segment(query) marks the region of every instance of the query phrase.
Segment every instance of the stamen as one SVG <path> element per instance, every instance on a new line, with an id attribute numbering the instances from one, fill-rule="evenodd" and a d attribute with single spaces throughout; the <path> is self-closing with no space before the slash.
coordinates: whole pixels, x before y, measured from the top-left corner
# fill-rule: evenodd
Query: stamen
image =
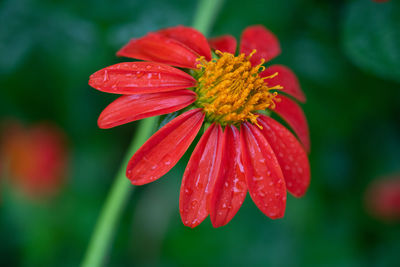
<path id="1" fill-rule="evenodd" d="M 283 88 L 279 85 L 268 87 L 266 79 L 274 78 L 278 73 L 265 77 L 260 77 L 259 72 L 265 70 L 264 63 L 264 59 L 257 65 L 253 67 L 250 61 L 251 57 L 257 52 L 254 49 L 248 56 L 241 54 L 235 57 L 234 55 L 216 50 L 214 53 L 220 57 L 207 62 L 202 56 L 198 58 L 198 70 L 199 76 L 196 91 L 198 95 L 197 105 L 203 108 L 209 120 L 217 122 L 222 125 L 232 124 L 237 125 L 244 121 L 249 121 L 261 128 L 257 121 L 258 115 L 254 114 L 259 110 L 263 110 L 267 108 L 274 109 L 277 92 L 270 92 L 270 90 L 278 90 Z"/>

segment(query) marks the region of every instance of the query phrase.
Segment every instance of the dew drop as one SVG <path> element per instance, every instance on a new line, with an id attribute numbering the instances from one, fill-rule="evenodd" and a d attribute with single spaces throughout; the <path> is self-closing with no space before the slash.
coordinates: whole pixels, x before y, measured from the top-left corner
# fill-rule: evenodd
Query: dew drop
<path id="1" fill-rule="evenodd" d="M 234 187 L 232 188 L 234 189 L 232 189 L 234 193 L 238 193 L 241 192 L 241 189 L 236 186 Z"/>
<path id="2" fill-rule="evenodd" d="M 198 201 L 197 200 L 193 200 L 191 203 L 191 207 L 193 208 L 197 206 L 196 205 L 198 204 Z"/>
<path id="3" fill-rule="evenodd" d="M 139 71 L 136 72 L 136 77 L 139 78 L 140 78 L 145 74 L 143 72 Z"/>
<path id="4" fill-rule="evenodd" d="M 259 181 L 263 180 L 263 177 L 259 176 L 254 176 L 253 179 L 255 181 Z"/>
<path id="5" fill-rule="evenodd" d="M 106 70 L 104 70 L 104 75 L 103 80 L 104 82 L 109 80 L 108 71 Z"/>

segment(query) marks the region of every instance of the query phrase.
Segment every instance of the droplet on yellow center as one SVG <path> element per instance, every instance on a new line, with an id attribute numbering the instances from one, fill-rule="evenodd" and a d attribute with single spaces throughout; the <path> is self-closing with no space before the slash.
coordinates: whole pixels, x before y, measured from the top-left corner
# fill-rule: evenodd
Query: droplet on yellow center
<path id="1" fill-rule="evenodd" d="M 256 124 L 257 115 L 254 112 L 269 108 L 274 109 L 274 99 L 278 93 L 269 91 L 283 88 L 280 86 L 268 87 L 264 80 L 270 78 L 275 77 L 277 73 L 268 77 L 260 77 L 259 72 L 263 70 L 263 60 L 258 66 L 252 66 L 249 60 L 256 51 L 255 50 L 248 56 L 241 54 L 235 57 L 233 54 L 216 51 L 219 58 L 206 62 L 203 57 L 199 58 L 200 63 L 198 67 L 199 76 L 196 91 L 198 95 L 197 104 L 205 111 L 207 119 L 217 122 L 222 125 L 232 124 L 237 125 L 246 120 Z"/>

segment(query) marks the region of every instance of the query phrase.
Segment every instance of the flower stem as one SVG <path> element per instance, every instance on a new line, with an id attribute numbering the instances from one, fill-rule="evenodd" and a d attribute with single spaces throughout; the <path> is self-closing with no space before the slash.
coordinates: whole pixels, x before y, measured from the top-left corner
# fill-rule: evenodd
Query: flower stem
<path id="1" fill-rule="evenodd" d="M 201 32 L 206 36 L 208 35 L 212 26 L 213 25 L 219 11 L 222 6 L 224 0 L 199 0 L 198 5 L 198 7 L 196 12 L 192 26 Z"/>
<path id="2" fill-rule="evenodd" d="M 115 180 L 96 225 L 85 256 L 82 265 L 83 267 L 102 266 L 113 236 L 124 206 L 134 188 L 126 177 L 125 173 L 126 167 L 130 158 L 148 138 L 153 132 L 156 120 L 156 116 L 139 121 L 138 130 L 129 148 L 122 164 L 115 178 Z"/>

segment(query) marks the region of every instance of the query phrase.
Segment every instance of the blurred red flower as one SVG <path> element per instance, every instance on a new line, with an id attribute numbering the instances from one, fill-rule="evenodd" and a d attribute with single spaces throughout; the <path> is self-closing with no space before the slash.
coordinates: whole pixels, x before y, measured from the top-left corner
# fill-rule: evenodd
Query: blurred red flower
<path id="1" fill-rule="evenodd" d="M 3 163 L 4 172 L 19 189 L 30 197 L 44 197 L 57 193 L 65 175 L 67 159 L 67 152 L 64 135 L 58 128 L 51 124 L 47 123 L 37 124 L 29 128 L 25 128 L 18 123 L 14 122 L 4 124 L 1 140 L 1 156 Z"/>
<path id="2" fill-rule="evenodd" d="M 140 185 L 154 181 L 164 175 L 178 162 L 194 139 L 204 123 L 206 129 L 195 149 L 184 173 L 180 195 L 180 215 L 185 226 L 196 227 L 210 214 L 212 224 L 216 227 L 224 225 L 232 219 L 242 204 L 248 191 L 254 202 L 263 213 L 273 219 L 283 217 L 286 203 L 286 189 L 296 197 L 304 195 L 311 179 L 307 151 L 310 146 L 307 121 L 302 110 L 295 100 L 305 103 L 305 98 L 295 74 L 287 67 L 280 65 L 273 65 L 267 68 L 261 66 L 267 61 L 279 55 L 281 51 L 277 38 L 263 26 L 253 26 L 246 28 L 242 34 L 239 56 L 235 56 L 237 43 L 234 37 L 227 35 L 208 40 L 198 31 L 190 27 L 179 26 L 161 30 L 131 41 L 119 51 L 117 55 L 143 60 L 146 62 L 125 62 L 105 68 L 91 75 L 89 82 L 91 86 L 101 91 L 123 95 L 112 103 L 101 113 L 98 122 L 99 128 L 109 128 L 143 118 L 169 113 L 191 106 L 184 113 L 171 121 L 154 134 L 133 156 L 128 165 L 126 174 L 133 184 Z M 287 129 L 269 116 L 272 111 L 285 120 L 297 135 L 300 141 Z"/>
<path id="3" fill-rule="evenodd" d="M 400 174 L 392 176 L 382 178 L 372 182 L 368 187 L 365 196 L 365 204 L 368 212 L 373 216 L 384 221 L 396 221 L 400 220 Z"/>

